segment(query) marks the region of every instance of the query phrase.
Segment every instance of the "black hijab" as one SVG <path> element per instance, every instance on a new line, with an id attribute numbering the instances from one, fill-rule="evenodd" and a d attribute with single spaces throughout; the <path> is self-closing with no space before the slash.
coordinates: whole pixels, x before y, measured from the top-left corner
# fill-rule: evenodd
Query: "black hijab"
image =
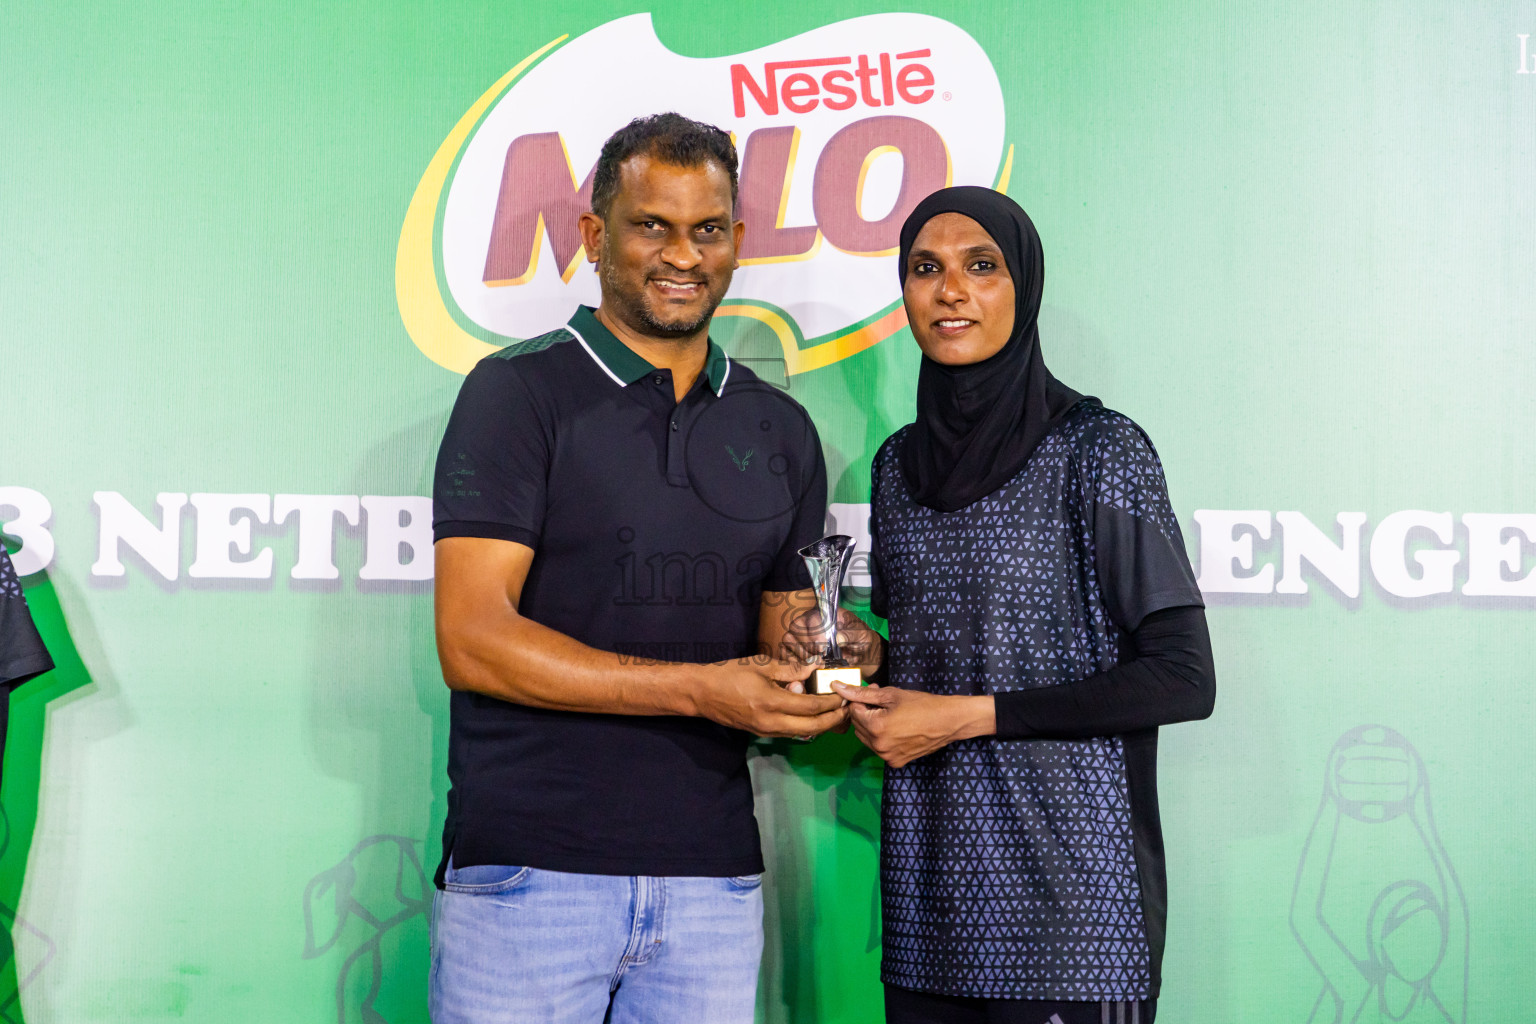
<path id="1" fill-rule="evenodd" d="M 974 219 L 999 246 L 1014 285 L 1016 302 L 1012 334 L 1002 348 L 987 359 L 969 365 L 947 366 L 923 356 L 917 387 L 917 418 L 906 437 L 900 465 L 914 500 L 943 513 L 958 510 L 991 493 L 1019 472 L 1037 445 L 1083 396 L 1057 381 L 1043 363 L 1036 326 L 1043 293 L 1043 248 L 1028 214 L 1006 195 L 984 187 L 962 186 L 942 189 L 925 198 L 905 221 L 900 236 L 899 273 L 904 287 L 910 251 L 921 228 L 936 215 L 952 211 Z"/>

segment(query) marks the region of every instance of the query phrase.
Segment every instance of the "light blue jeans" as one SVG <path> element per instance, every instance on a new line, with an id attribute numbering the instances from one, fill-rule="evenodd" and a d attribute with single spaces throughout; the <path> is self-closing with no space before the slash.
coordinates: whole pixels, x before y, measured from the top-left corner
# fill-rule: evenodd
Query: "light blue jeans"
<path id="1" fill-rule="evenodd" d="M 763 937 L 761 875 L 732 878 L 616 876 L 567 873 L 526 867 L 482 866 L 455 868 L 450 864 L 433 906 L 429 1004 L 433 1024 L 752 1024 Z"/>

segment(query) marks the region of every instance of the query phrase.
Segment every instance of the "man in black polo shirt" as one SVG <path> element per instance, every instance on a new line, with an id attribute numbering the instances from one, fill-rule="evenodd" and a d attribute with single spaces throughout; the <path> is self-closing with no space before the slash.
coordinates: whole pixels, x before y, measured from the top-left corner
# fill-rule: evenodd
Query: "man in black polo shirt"
<path id="1" fill-rule="evenodd" d="M 578 309 L 567 327 L 487 357 L 467 376 L 442 443 L 435 478 L 436 621 L 440 659 L 452 694 L 449 804 L 435 906 L 431 1004 L 435 1022 L 751 1022 L 761 944 L 761 854 L 745 757 L 748 734 L 810 737 L 845 721 L 841 698 L 802 693 L 808 668 L 775 659 L 794 611 L 812 603 L 799 548 L 823 533 L 826 485 L 819 439 L 804 411 L 709 342 L 708 324 L 730 281 L 744 226 L 734 219 L 737 155 L 726 133 L 670 113 L 634 121 L 606 142 L 594 176 L 592 212 L 580 218 L 586 253 L 599 264 L 601 306 Z"/>

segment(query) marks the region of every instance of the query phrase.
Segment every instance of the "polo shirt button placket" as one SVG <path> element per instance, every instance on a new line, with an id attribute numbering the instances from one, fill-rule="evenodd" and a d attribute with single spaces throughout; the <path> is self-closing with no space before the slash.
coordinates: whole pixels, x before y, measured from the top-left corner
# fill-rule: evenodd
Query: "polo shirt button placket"
<path id="1" fill-rule="evenodd" d="M 687 471 L 683 437 L 680 431 L 680 421 L 686 413 L 680 408 L 671 413 L 669 417 L 667 441 L 667 467 L 666 474 L 668 483 L 673 486 L 684 487 L 690 486 Z"/>

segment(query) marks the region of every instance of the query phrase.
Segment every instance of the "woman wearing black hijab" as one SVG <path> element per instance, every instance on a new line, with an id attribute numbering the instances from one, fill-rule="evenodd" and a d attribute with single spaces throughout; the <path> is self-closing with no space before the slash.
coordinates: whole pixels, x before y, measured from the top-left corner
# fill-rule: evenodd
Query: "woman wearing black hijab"
<path id="1" fill-rule="evenodd" d="M 986 188 L 942 189 L 919 204 L 902 229 L 899 268 L 909 322 L 922 354 L 915 422 L 888 438 L 874 460 L 871 526 L 875 577 L 873 610 L 890 621 L 886 687 L 844 689 L 858 736 L 887 762 L 882 813 L 883 978 L 888 1022 L 973 1022 L 977 1024 L 1152 1024 L 1160 977 L 1167 897 L 1155 781 L 1157 726 L 1209 716 L 1215 678 L 1202 606 L 1153 446 L 1134 422 L 1057 382 L 1043 364 L 1036 324 L 1043 288 L 1043 252 L 1034 225 L 1014 201 Z"/>

